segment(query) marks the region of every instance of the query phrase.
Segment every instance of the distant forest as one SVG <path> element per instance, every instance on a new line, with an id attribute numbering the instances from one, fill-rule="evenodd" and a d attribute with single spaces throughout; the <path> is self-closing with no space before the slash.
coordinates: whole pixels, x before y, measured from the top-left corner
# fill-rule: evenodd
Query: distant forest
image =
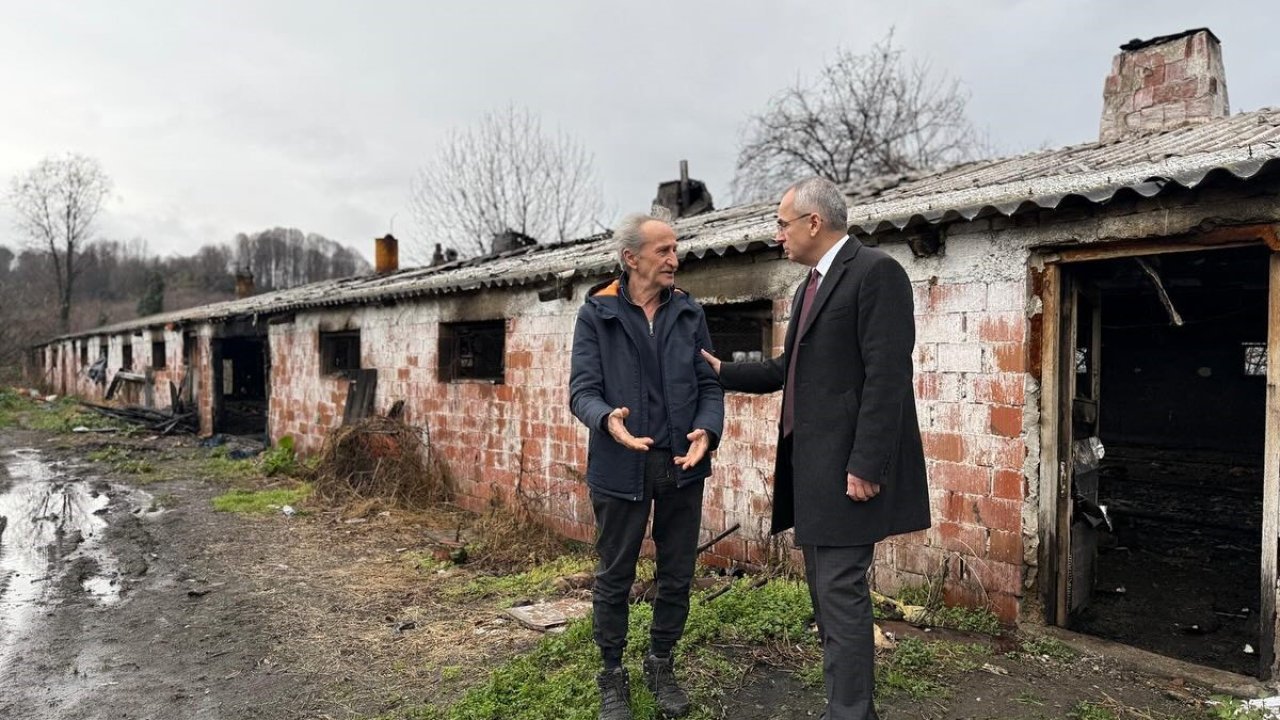
<path id="1" fill-rule="evenodd" d="M 73 332 L 161 312 L 177 310 L 234 298 L 236 269 L 245 268 L 253 273 L 257 293 L 288 288 L 321 280 L 371 273 L 370 264 L 354 250 L 322 236 L 292 228 L 275 228 L 250 234 L 239 233 L 230 244 L 206 244 L 191 255 L 158 256 L 141 240 L 125 242 L 102 240 L 88 244 L 77 256 L 71 323 Z M 10 247 L 0 244 L 0 366 L 15 366 L 24 347 L 57 334 L 57 303 L 49 253 L 27 247 Z"/>

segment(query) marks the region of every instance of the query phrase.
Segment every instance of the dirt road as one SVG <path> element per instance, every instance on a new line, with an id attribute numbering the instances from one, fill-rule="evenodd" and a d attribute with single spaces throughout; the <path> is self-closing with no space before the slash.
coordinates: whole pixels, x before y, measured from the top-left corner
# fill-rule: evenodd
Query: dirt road
<path id="1" fill-rule="evenodd" d="M 207 550 L 211 539 L 224 537 L 236 519 L 204 511 L 210 491 L 196 481 L 165 487 L 168 497 L 185 497 L 169 509 L 148 493 L 96 479 L 88 465 L 50 447 L 42 433 L 0 432 L 0 515 L 7 519 L 0 543 L 0 715 L 15 720 L 73 720 L 169 718 L 301 718 L 317 712 L 306 698 L 315 695 L 306 678 L 280 673 L 264 662 L 277 642 L 259 596 Z"/>
<path id="2" fill-rule="evenodd" d="M 210 451 L 190 439 L 121 438 L 110 442 L 66 434 L 0 429 L 0 669 L 0 720 L 311 720 L 415 717 L 423 705 L 446 707 L 488 677 L 489 671 L 534 647 L 543 636 L 502 618 L 505 600 L 455 592 L 480 575 L 473 566 L 423 565 L 434 540 L 462 521 L 458 515 L 322 508 L 294 517 L 213 512 L 211 500 L 237 482 L 268 483 L 261 477 L 218 478 L 209 468 Z M 934 678 L 929 668 L 913 667 L 916 694 L 895 692 L 881 706 L 885 718 L 1029 717 L 1158 718 L 1207 717 L 1197 701 L 1208 693 L 1185 682 L 1129 670 L 1098 656 L 1055 660 L 997 653 Z M 767 664 L 755 664 L 736 678 L 724 677 L 702 717 L 778 720 L 813 717 L 821 710 L 821 691 Z M 154 474 L 136 474 L 88 461 L 94 450 L 155 467 Z M 726 648 L 729 658 L 750 650 Z"/>

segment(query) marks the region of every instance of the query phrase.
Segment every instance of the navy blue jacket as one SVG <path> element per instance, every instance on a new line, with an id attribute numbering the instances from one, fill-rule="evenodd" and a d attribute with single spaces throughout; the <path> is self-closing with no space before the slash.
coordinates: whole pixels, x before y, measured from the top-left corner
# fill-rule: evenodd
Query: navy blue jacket
<path id="1" fill-rule="evenodd" d="M 570 409 L 590 430 L 587 477 L 591 490 L 610 496 L 637 501 L 644 498 L 644 453 L 627 449 L 616 442 L 606 429 L 605 420 L 613 409 L 626 406 L 632 412 L 624 422 L 630 433 L 643 437 L 647 411 L 640 358 L 648 339 L 635 336 L 638 331 L 621 317 L 621 280 L 612 280 L 593 287 L 577 316 L 571 360 Z M 710 452 L 718 446 L 724 422 L 723 391 L 715 374 L 699 356 L 699 349 L 713 350 L 702 308 L 686 292 L 676 289 L 655 320 L 654 332 L 662 335 L 662 378 L 666 402 L 673 456 L 686 455 L 690 444 L 686 436 L 696 428 L 705 429 L 709 436 L 709 451 L 702 461 L 688 470 L 677 469 L 679 487 L 708 477 L 711 467 Z"/>

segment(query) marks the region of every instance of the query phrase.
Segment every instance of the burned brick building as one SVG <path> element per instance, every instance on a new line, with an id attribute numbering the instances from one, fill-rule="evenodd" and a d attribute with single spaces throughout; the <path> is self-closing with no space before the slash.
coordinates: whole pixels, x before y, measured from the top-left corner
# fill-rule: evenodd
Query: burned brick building
<path id="1" fill-rule="evenodd" d="M 880 178 L 849 187 L 850 232 L 896 256 L 915 284 L 917 400 L 929 465 L 935 524 L 930 530 L 892 539 L 879 547 L 874 582 L 885 592 L 943 577 L 949 601 L 991 607 L 1002 619 L 1062 626 L 1241 672 L 1270 676 L 1275 660 L 1275 616 L 1280 500 L 1280 363 L 1280 111 L 1265 109 L 1229 115 L 1219 41 L 1200 29 L 1123 47 L 1106 82 L 1100 141 L 926 173 Z M 261 432 L 312 453 L 341 421 L 353 391 L 380 413 L 402 400 L 406 421 L 421 427 L 458 480 L 461 502 L 476 509 L 519 490 L 560 532 L 583 540 L 593 535 L 585 484 L 586 432 L 569 413 L 567 386 L 573 319 L 588 287 L 617 269 L 608 238 L 597 237 L 553 246 L 524 246 L 486 257 L 331 281 L 143 319 L 59 338 L 33 351 L 32 376 L 54 392 L 99 398 L 104 386 L 87 379 L 85 368 L 104 354 L 110 376 L 128 367 L 153 383 L 152 402 L 170 403 L 169 382 L 198 407 L 201 432 Z M 778 354 L 800 269 L 784 260 L 774 243 L 775 205 L 767 203 L 711 211 L 675 220 L 683 260 L 678 283 L 705 304 L 715 345 L 722 354 Z M 744 529 L 713 549 L 722 562 L 763 562 L 772 547 L 765 535 L 779 398 L 728 393 L 726 433 L 707 489 L 703 531 L 708 537 L 737 522 Z"/>

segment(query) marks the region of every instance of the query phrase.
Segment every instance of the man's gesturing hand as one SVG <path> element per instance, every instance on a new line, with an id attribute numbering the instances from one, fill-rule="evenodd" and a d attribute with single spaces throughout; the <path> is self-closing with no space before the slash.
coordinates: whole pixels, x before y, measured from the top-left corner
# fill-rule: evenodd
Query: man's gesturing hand
<path id="1" fill-rule="evenodd" d="M 692 442 L 687 455 L 675 457 L 674 462 L 685 470 L 692 468 L 702 460 L 709 448 L 709 438 L 707 432 L 703 429 L 696 429 L 686 436 Z"/>
<path id="2" fill-rule="evenodd" d="M 613 410 L 608 416 L 607 427 L 610 434 L 617 442 L 629 449 L 637 451 L 648 451 L 654 442 L 652 438 L 645 437 L 637 438 L 628 431 L 623 421 L 631 413 L 627 407 L 621 407 Z"/>
<path id="3" fill-rule="evenodd" d="M 871 499 L 879 494 L 881 487 L 879 484 L 867 482 L 856 476 L 851 473 L 847 475 L 847 484 L 846 495 L 852 500 L 856 502 L 863 502 Z"/>
<path id="4" fill-rule="evenodd" d="M 710 366 L 718 377 L 721 369 L 721 361 L 713 355 L 702 348 L 700 351 L 702 357 Z"/>

